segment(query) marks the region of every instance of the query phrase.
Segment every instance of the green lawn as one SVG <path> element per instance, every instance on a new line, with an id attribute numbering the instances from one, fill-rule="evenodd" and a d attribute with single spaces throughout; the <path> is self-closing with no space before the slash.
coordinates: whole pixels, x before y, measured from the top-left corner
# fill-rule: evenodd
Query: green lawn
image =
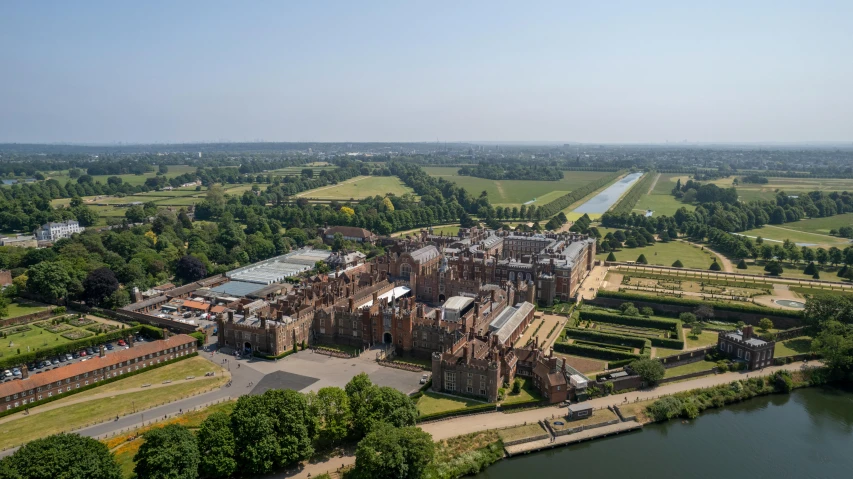
<path id="1" fill-rule="evenodd" d="M 672 174 L 661 174 L 651 193 L 643 195 L 634 207 L 637 212 L 644 212 L 649 209 L 653 211 L 655 217 L 660 216 L 671 216 L 682 206 L 691 211 L 695 209 L 695 206 L 690 204 L 684 204 L 671 195 L 671 191 L 676 185 L 676 180 L 681 179 L 683 183 L 688 178 L 686 175 Z"/>
<path id="2" fill-rule="evenodd" d="M 845 214 L 822 218 L 815 218 L 803 220 L 782 225 L 785 228 L 804 232 L 825 235 L 829 235 L 830 230 L 839 228 L 843 226 L 849 226 L 853 225 L 853 212 Z"/>
<path id="3" fill-rule="evenodd" d="M 542 399 L 539 392 L 534 389 L 531 381 L 525 378 L 519 378 L 522 383 L 521 391 L 517 394 L 513 394 L 511 391 L 511 386 L 507 388 L 507 397 L 502 401 L 502 404 L 512 404 Z"/>
<path id="4" fill-rule="evenodd" d="M 0 356 L 4 361 L 16 357 L 20 354 L 24 354 L 30 351 L 37 351 L 43 348 L 49 348 L 67 343 L 71 341 L 61 335 L 70 331 L 85 329 L 73 326 L 64 331 L 53 333 L 36 325 L 49 322 L 50 320 L 27 324 L 31 329 L 27 331 L 11 334 L 6 337 L 0 345 Z M 89 338 L 94 335 L 90 333 Z M 8 327 L 4 330 L 8 331 Z"/>
<path id="5" fill-rule="evenodd" d="M 367 176 L 360 176 L 355 178 L 333 185 L 306 191 L 299 194 L 298 197 L 339 200 L 361 199 L 378 195 L 384 197 L 390 193 L 399 196 L 409 193 L 414 193 L 412 189 L 405 186 L 399 178 L 392 176 L 385 177 Z"/>
<path id="6" fill-rule="evenodd" d="M 679 350 L 659 347 L 655 347 L 655 358 L 661 358 L 670 356 L 678 354 L 684 351 L 683 350 Z"/>
<path id="7" fill-rule="evenodd" d="M 4 319 L 17 317 L 42 311 L 48 309 L 48 306 L 43 304 L 19 299 L 12 302 L 9 305 L 7 314 L 3 316 Z"/>
<path id="8" fill-rule="evenodd" d="M 417 400 L 417 407 L 421 415 L 426 415 L 462 409 L 483 404 L 484 403 L 457 396 L 451 396 L 427 391 Z"/>
<path id="9" fill-rule="evenodd" d="M 461 226 L 442 226 L 433 228 L 433 234 L 444 234 L 445 236 L 452 235 L 457 235 Z"/>
<path id="10" fill-rule="evenodd" d="M 121 178 L 123 182 L 132 185 L 143 185 L 147 178 L 156 177 L 156 171 L 151 171 L 141 175 L 128 174 L 122 175 L 94 175 L 92 179 L 96 182 L 107 183 L 107 179 L 112 176 L 117 176 Z M 182 174 L 195 172 L 198 168 L 188 165 L 168 165 L 168 172 L 164 176 L 167 178 L 173 178 Z M 63 170 L 56 172 L 50 172 L 45 175 L 62 183 L 69 181 L 77 181 L 69 179 L 67 170 Z"/>
<path id="11" fill-rule="evenodd" d="M 774 357 L 782 357 L 791 356 L 799 354 L 808 353 L 810 350 L 812 338 L 807 336 L 803 336 L 786 340 L 775 344 Z"/>
<path id="12" fill-rule="evenodd" d="M 557 181 L 513 180 L 493 180 L 475 177 L 457 175 L 458 167 L 424 167 L 425 171 L 432 176 L 439 177 L 455 182 L 459 186 L 465 188 L 471 195 L 478 197 L 482 191 L 486 191 L 492 204 L 496 206 L 518 206 L 533 201 L 527 205 L 541 206 L 598 178 L 611 174 L 607 172 L 591 172 L 565 171 L 563 180 Z"/>
<path id="13" fill-rule="evenodd" d="M 657 243 L 645 247 L 631 248 L 624 248 L 620 251 L 613 252 L 617 261 L 636 261 L 642 253 L 650 265 L 671 266 L 676 260 L 680 260 L 686 268 L 708 269 L 716 256 L 708 252 L 684 242 L 678 241 L 672 241 L 668 243 Z M 595 258 L 604 260 L 608 257 L 609 253 L 599 253 Z M 606 228 L 598 228 L 602 235 L 606 234 Z"/>
<path id="14" fill-rule="evenodd" d="M 718 339 L 718 335 L 716 332 L 708 331 L 704 331 L 695 339 L 690 333 L 690 328 L 686 328 L 683 330 L 685 341 L 685 345 L 686 349 L 693 349 L 712 345 L 717 343 Z"/>
<path id="15" fill-rule="evenodd" d="M 788 261 L 781 264 L 783 268 L 782 278 L 792 279 L 811 280 L 813 275 L 802 274 L 806 264 L 791 265 Z M 830 265 L 816 265 L 819 272 L 821 281 L 832 282 L 846 282 L 846 280 L 837 276 L 837 273 L 840 267 L 834 267 Z M 735 269 L 735 273 L 742 273 L 766 276 L 768 278 L 773 278 L 764 271 L 765 260 L 760 260 L 755 263 L 747 263 L 748 268 L 745 270 L 739 269 Z M 803 283 L 804 286 L 809 286 L 809 283 Z"/>
<path id="16" fill-rule="evenodd" d="M 822 191 L 826 192 L 837 191 L 853 191 L 853 179 L 809 178 L 792 178 L 770 177 L 767 184 L 740 184 L 735 187 L 741 201 L 750 201 L 758 199 L 769 200 L 775 199 L 777 189 L 788 195 L 801 195 L 813 191 Z M 735 178 L 740 179 L 740 175 L 711 181 L 721 187 L 732 187 Z"/>
<path id="17" fill-rule="evenodd" d="M 850 240 L 845 238 L 841 238 L 818 233 L 809 232 L 792 229 L 787 224 L 780 226 L 770 225 L 738 233 L 749 237 L 756 238 L 760 236 L 771 245 L 781 244 L 787 239 L 796 243 L 801 246 L 810 246 L 815 247 L 820 246 L 826 248 L 833 246 L 843 248 L 850 245 Z M 837 227 L 844 226 L 846 223 L 839 221 Z M 800 223 L 792 223 L 797 226 Z"/>
<path id="18" fill-rule="evenodd" d="M 715 363 L 703 360 L 667 369 L 664 378 L 668 378 L 692 373 L 701 371 L 705 371 L 715 368 Z"/>
<path id="19" fill-rule="evenodd" d="M 48 410 L 37 414 L 33 413 L 0 424 L 0 449 L 17 446 L 35 439 L 105 421 L 118 415 L 123 416 L 139 410 L 144 410 L 210 389 L 220 382 L 221 378 L 204 378 L 195 381 L 180 383 L 160 388 L 92 400 Z"/>

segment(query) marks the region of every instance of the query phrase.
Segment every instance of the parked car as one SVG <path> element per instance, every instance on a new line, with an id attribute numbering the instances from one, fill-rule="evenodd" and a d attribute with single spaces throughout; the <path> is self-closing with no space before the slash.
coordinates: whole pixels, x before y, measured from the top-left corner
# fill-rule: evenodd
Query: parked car
<path id="1" fill-rule="evenodd" d="M 9 370 L 5 370 L 3 374 L 6 378 L 14 376 L 13 375 L 13 373 Z"/>
<path id="2" fill-rule="evenodd" d="M 75 352 L 73 353 L 72 354 L 72 358 L 75 359 L 79 358 L 79 353 Z"/>
<path id="3" fill-rule="evenodd" d="M 114 348 L 112 344 L 111 343 L 107 343 L 105 346 L 107 350 L 113 350 Z"/>
<path id="4" fill-rule="evenodd" d="M 420 384 L 426 384 L 426 383 L 428 380 L 428 374 L 423 374 L 420 380 Z"/>
<path id="5" fill-rule="evenodd" d="M 82 351 L 80 351 L 79 354 L 80 357 L 84 357 L 88 355 L 86 351 L 84 350 Z"/>
<path id="6" fill-rule="evenodd" d="M 118 345 L 121 346 L 125 346 L 126 344 L 124 340 L 120 339 L 119 341 L 118 339 Z"/>
<path id="7" fill-rule="evenodd" d="M 61 362 L 57 359 L 53 359 L 51 362 L 51 364 L 55 366 L 59 364 Z"/>
<path id="8" fill-rule="evenodd" d="M 68 360 L 64 357 L 66 356 L 59 356 L 58 360 L 59 360 L 60 363 L 63 363 L 67 361 Z"/>
<path id="9" fill-rule="evenodd" d="M 93 348 L 89 347 L 90 348 L 86 348 L 86 352 L 88 355 L 92 355 L 95 354 L 95 350 Z"/>
<path id="10" fill-rule="evenodd" d="M 69 361 L 73 359 L 73 357 L 70 353 L 66 353 L 65 356 L 66 360 Z"/>
<path id="11" fill-rule="evenodd" d="M 13 368 L 12 372 L 14 376 L 21 376 L 22 374 L 20 369 L 18 368 Z"/>

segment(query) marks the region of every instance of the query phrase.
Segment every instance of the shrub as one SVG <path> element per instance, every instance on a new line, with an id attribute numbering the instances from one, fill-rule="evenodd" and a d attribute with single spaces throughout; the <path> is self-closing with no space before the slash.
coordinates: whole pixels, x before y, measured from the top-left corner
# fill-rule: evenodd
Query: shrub
<path id="1" fill-rule="evenodd" d="M 767 331 L 773 328 L 773 323 L 770 319 L 766 318 L 762 318 L 759 322 L 759 328 L 765 331 Z"/>
<path id="2" fill-rule="evenodd" d="M 679 268 L 683 268 L 684 266 L 682 262 L 678 259 L 672 264 L 672 267 Z"/>
<path id="3" fill-rule="evenodd" d="M 521 382 L 520 378 L 516 378 L 513 382 L 512 389 L 512 393 L 515 394 L 519 394 L 521 391 L 521 386 L 522 382 Z"/>
<path id="4" fill-rule="evenodd" d="M 640 254 L 636 261 L 637 264 L 641 264 L 645 265 L 649 263 L 648 262 L 644 254 Z"/>
<path id="5" fill-rule="evenodd" d="M 644 308 L 640 308 L 640 313 L 644 316 L 650 316 L 654 315 L 654 310 L 650 307 L 642 307 Z"/>
<path id="6" fill-rule="evenodd" d="M 657 422 L 671 419 L 680 415 L 683 409 L 683 404 L 681 400 L 674 396 L 667 396 L 656 401 L 647 407 L 647 412 L 652 419 Z"/>
<path id="7" fill-rule="evenodd" d="M 729 366 L 728 361 L 724 360 L 720 360 L 716 362 L 716 367 L 719 372 L 726 372 L 729 370 Z"/>
<path id="8" fill-rule="evenodd" d="M 679 319 L 685 324 L 690 324 L 695 323 L 697 319 L 695 313 L 685 312 L 679 315 Z"/>
<path id="9" fill-rule="evenodd" d="M 714 271 L 721 271 L 722 269 L 718 262 L 715 259 L 714 262 L 710 265 L 709 270 Z"/>
<path id="10" fill-rule="evenodd" d="M 736 269 L 748 269 L 748 267 L 744 259 L 741 259 L 738 263 L 736 267 L 738 268 Z"/>
<path id="11" fill-rule="evenodd" d="M 606 259 L 607 262 L 613 262 L 617 261 L 617 260 L 613 252 L 610 252 Z"/>

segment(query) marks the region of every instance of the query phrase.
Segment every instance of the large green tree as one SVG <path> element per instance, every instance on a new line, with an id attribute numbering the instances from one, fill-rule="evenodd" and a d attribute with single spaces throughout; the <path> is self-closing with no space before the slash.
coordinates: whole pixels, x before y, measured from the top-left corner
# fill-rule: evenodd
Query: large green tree
<path id="1" fill-rule="evenodd" d="M 136 465 L 134 471 L 138 479 L 195 479 L 198 475 L 198 469 L 200 461 L 200 454 L 195 436 L 185 427 L 176 424 L 172 424 L 161 428 L 152 429 L 144 434 L 144 441 L 134 458 Z"/>
<path id="2" fill-rule="evenodd" d="M 354 474 L 358 479 L 415 479 L 423 477 L 427 467 L 433 459 L 435 450 L 434 443 L 431 436 L 419 428 L 413 427 L 396 428 L 386 423 L 380 423 L 363 439 L 359 443 L 356 450 L 356 463 Z"/>
<path id="3" fill-rule="evenodd" d="M 343 389 L 336 387 L 326 387 L 321 389 L 314 394 L 309 395 L 309 402 L 313 412 L 320 421 L 320 440 L 327 445 L 333 445 L 347 437 L 351 431 L 352 425 L 352 414 L 349 403 L 349 398 Z"/>
<path id="4" fill-rule="evenodd" d="M 647 383 L 654 384 L 665 376 L 665 368 L 661 362 L 657 360 L 648 358 L 641 358 L 630 363 L 629 368 L 639 375 L 642 380 Z"/>
<path id="5" fill-rule="evenodd" d="M 380 387 L 372 384 L 366 374 L 362 373 L 354 377 L 345 387 L 352 412 L 354 430 L 357 436 L 367 435 L 377 423 L 386 422 L 397 427 L 414 425 L 418 415 L 417 409 L 413 401 L 406 395 L 390 387 Z"/>
<path id="6" fill-rule="evenodd" d="M 236 445 L 229 416 L 221 411 L 208 416 L 202 423 L 197 435 L 197 441 L 200 451 L 199 475 L 204 478 L 231 477 L 237 470 L 237 464 L 235 459 L 236 451 Z"/>
<path id="7" fill-rule="evenodd" d="M 0 462 L 0 477 L 7 479 L 17 478 L 26 479 L 30 478 L 59 479 L 120 479 L 122 476 L 120 468 L 115 462 L 106 445 L 96 440 L 76 434 L 67 434 L 63 433 L 32 441 L 26 444 L 13 454 Z"/>
<path id="8" fill-rule="evenodd" d="M 28 273 L 27 290 L 33 293 L 41 295 L 50 300 L 56 300 L 64 297 L 68 294 L 69 288 L 74 284 L 74 277 L 65 263 L 59 262 L 44 262 L 34 265 L 28 269 Z"/>

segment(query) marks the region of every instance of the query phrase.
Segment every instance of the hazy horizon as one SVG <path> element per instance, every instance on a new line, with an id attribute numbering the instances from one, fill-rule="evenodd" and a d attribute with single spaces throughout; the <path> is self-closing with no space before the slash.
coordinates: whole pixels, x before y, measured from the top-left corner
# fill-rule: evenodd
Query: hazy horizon
<path id="1" fill-rule="evenodd" d="M 484 144 L 801 145 L 844 145 L 853 142 L 853 28 L 853 2 L 718 2 L 706 5 L 654 1 L 595 4 L 559 2 L 431 2 L 426 4 L 319 2 L 307 3 L 149 2 L 133 4 L 93 1 L 0 3 L 0 59 L 5 69 L 0 81 L 0 143 L 85 144 L 90 145 L 243 142 L 446 142 Z"/>

